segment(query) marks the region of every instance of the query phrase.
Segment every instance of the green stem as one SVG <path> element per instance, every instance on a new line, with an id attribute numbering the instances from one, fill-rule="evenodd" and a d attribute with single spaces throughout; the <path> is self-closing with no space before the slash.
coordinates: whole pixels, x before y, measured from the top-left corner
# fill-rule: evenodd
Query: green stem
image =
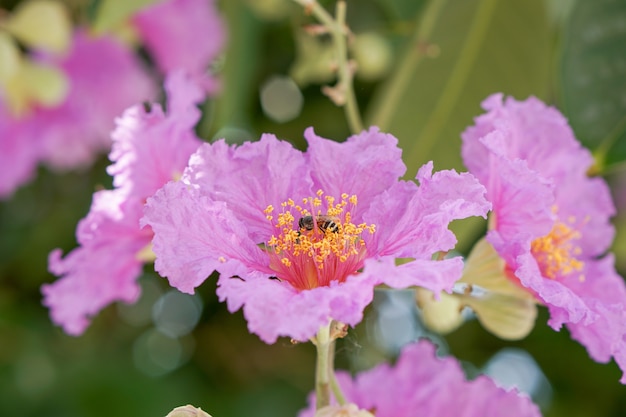
<path id="1" fill-rule="evenodd" d="M 360 114 L 353 86 L 353 77 L 347 55 L 347 38 L 345 20 L 346 22 L 346 4 L 344 0 L 337 1 L 336 16 L 334 19 L 316 0 L 294 0 L 294 1 L 310 11 L 323 26 L 327 28 L 332 38 L 337 57 L 338 79 L 336 88 L 343 90 L 345 101 L 343 104 L 345 114 L 351 133 L 356 134 L 363 130 L 363 123 Z"/>
<path id="2" fill-rule="evenodd" d="M 334 348 L 334 344 L 330 339 L 330 324 L 320 328 L 315 341 L 317 352 L 316 375 L 316 382 L 315 386 L 316 394 L 316 409 L 318 409 L 330 405 L 330 373 L 329 371 L 333 365 L 332 364 L 331 347 Z"/>
<path id="3" fill-rule="evenodd" d="M 417 67 L 424 57 L 426 52 L 422 45 L 427 45 L 446 0 L 430 0 L 425 11 L 419 15 L 419 19 L 416 25 L 416 29 L 412 39 L 409 43 L 395 72 L 389 79 L 387 83 L 381 87 L 380 92 L 381 97 L 374 100 L 375 106 L 370 112 L 371 116 L 368 119 L 371 125 L 376 125 L 383 131 L 388 130 L 390 121 L 392 117 L 396 112 L 402 97 L 406 92 L 407 87 L 413 77 Z"/>
<path id="4" fill-rule="evenodd" d="M 487 32 L 488 26 L 498 0 L 482 0 L 476 12 L 467 37 L 458 60 L 451 73 L 435 107 L 416 143 L 419 145 L 413 147 L 408 153 L 406 160 L 410 161 L 415 160 L 422 155 L 427 155 L 430 149 L 436 141 L 449 118 L 465 85 L 470 72 Z"/>

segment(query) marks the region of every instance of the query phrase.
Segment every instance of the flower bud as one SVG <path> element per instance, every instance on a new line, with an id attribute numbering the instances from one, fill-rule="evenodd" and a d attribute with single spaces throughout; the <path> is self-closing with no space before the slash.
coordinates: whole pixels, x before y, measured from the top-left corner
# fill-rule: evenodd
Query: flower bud
<path id="1" fill-rule="evenodd" d="M 210 415 L 202 410 L 191 405 L 187 405 L 185 406 L 181 406 L 174 409 L 169 413 L 168 413 L 166 417 L 211 417 Z"/>
<path id="2" fill-rule="evenodd" d="M 347 404 L 342 406 L 335 405 L 329 406 L 324 407 L 316 411 L 314 417 L 374 417 L 373 414 L 365 410 L 361 410 L 354 404 Z"/>

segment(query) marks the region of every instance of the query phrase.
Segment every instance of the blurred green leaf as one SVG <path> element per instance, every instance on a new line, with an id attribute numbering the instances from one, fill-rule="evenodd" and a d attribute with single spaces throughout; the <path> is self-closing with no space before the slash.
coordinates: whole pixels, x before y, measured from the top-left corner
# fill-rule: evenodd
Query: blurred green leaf
<path id="1" fill-rule="evenodd" d="M 394 73 L 390 78 L 390 82 L 382 85 L 374 98 L 368 121 L 397 136 L 404 151 L 404 159 L 409 168 L 408 175 L 414 175 L 418 167 L 429 160 L 437 161 L 436 169 L 462 167 L 460 155 L 460 134 L 480 112 L 479 103 L 491 93 L 501 92 L 521 98 L 533 95 L 545 98 L 549 79 L 551 32 L 544 1 L 532 0 L 521 2 L 499 2 L 492 0 L 450 0 L 445 3 L 428 41 L 431 49 L 434 45 L 440 52 L 437 57 L 424 59 L 414 71 L 409 83 L 402 90 L 402 96 L 396 108 L 389 109 L 385 99 L 394 82 Z M 385 110 L 391 113 L 389 120 L 381 124 L 379 114 Z M 421 45 L 409 44 L 405 50 L 417 49 Z"/>
<path id="2" fill-rule="evenodd" d="M 578 137 L 585 145 L 599 153 L 601 158 L 606 157 L 606 162 L 611 163 L 626 160 L 626 86 L 626 4 L 623 0 L 597 0 L 595 1 L 578 1 L 575 5 L 565 29 L 564 38 L 564 49 L 561 62 L 562 86 L 562 98 L 564 110 Z"/>
<path id="3" fill-rule="evenodd" d="M 96 33 L 101 33 L 113 30 L 119 28 L 124 22 L 124 21 L 143 8 L 157 2 L 157 0 L 103 0 L 99 2 L 96 14 L 96 18 L 93 24 L 93 28 Z"/>

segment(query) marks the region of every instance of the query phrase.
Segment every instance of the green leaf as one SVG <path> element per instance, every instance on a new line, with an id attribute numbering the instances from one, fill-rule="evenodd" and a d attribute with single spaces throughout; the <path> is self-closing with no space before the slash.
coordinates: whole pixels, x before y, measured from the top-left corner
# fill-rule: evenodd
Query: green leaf
<path id="1" fill-rule="evenodd" d="M 140 10 L 158 1 L 159 0 L 102 0 L 99 4 L 95 20 L 93 24 L 93 28 L 96 33 L 101 33 L 115 30 L 121 27 L 127 19 Z"/>
<path id="2" fill-rule="evenodd" d="M 6 29 L 23 43 L 30 47 L 37 49 L 42 49 L 54 52 L 65 52 L 69 46 L 71 35 L 71 24 L 66 7 L 63 3 L 51 0 L 32 0 L 20 4 L 16 9 L 12 16 L 6 21 Z"/>
<path id="3" fill-rule="evenodd" d="M 605 162 L 610 163 L 626 160 L 626 24 L 626 3 L 622 0 L 595 0 L 593 1 L 578 1 L 574 7 L 564 30 L 564 49 L 561 61 L 562 89 L 562 98 L 564 110 L 579 140 L 596 152 L 601 160 L 606 158 Z"/>
<path id="4" fill-rule="evenodd" d="M 552 29 L 544 1 L 540 0 L 510 1 L 484 0 L 431 0 L 420 17 L 419 34 L 428 38 L 408 42 L 404 52 L 409 57 L 399 63 L 396 70 L 374 95 L 366 119 L 369 125 L 378 125 L 382 130 L 396 135 L 403 150 L 403 159 L 408 166 L 407 177 L 414 177 L 419 167 L 430 159 L 434 161 L 436 170 L 451 168 L 464 170 L 460 154 L 461 144 L 460 134 L 481 112 L 480 103 L 489 95 L 499 91 L 523 100 L 530 95 L 546 98 L 550 75 Z M 460 242 L 467 246 L 485 226 L 479 219 L 470 219 L 455 223 L 452 227 Z M 416 56 L 421 49 L 423 55 L 418 60 Z"/>
<path id="5" fill-rule="evenodd" d="M 540 0 L 515 1 L 475 0 L 448 0 L 442 7 L 439 16 L 435 18 L 431 36 L 420 44 L 407 44 L 406 51 L 410 53 L 421 47 L 440 51 L 436 57 L 424 57 L 413 70 L 406 85 L 400 87 L 401 97 L 397 105 L 390 107 L 388 97 L 398 79 L 392 74 L 388 83 L 381 86 L 368 113 L 368 121 L 397 136 L 404 151 L 404 159 L 409 168 L 408 175 L 412 176 L 423 163 L 434 159 L 436 169 L 462 167 L 460 152 L 460 134 L 481 111 L 479 104 L 490 94 L 500 91 L 524 100 L 529 94 L 545 98 L 549 79 L 551 30 L 544 2 Z M 397 74 L 405 69 L 398 66 Z M 385 111 L 389 117 L 380 117 Z M 422 22 L 422 26 L 433 22 Z"/>

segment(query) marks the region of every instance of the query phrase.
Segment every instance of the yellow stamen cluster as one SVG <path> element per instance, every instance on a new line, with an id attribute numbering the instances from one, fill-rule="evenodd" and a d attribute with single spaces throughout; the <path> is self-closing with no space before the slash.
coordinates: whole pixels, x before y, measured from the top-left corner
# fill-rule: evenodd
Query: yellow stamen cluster
<path id="1" fill-rule="evenodd" d="M 543 275 L 547 278 L 554 279 L 560 276 L 564 276 L 576 271 L 581 271 L 584 265 L 582 261 L 576 258 L 581 254 L 581 249 L 572 242 L 581 237 L 580 233 L 562 222 L 556 222 L 549 234 L 533 241 L 531 245 L 531 250 L 541 268 Z M 576 219 L 569 219 L 572 224 Z M 584 279 L 581 275 L 581 280 Z"/>
<path id="2" fill-rule="evenodd" d="M 281 203 L 282 212 L 277 215 L 275 226 L 281 231 L 269 239 L 266 246 L 275 253 L 282 256 L 281 263 L 290 268 L 293 259 L 304 254 L 313 259 L 318 269 L 323 269 L 325 262 L 332 256 L 341 262 L 345 262 L 350 256 L 359 254 L 364 243 L 360 236 L 364 231 L 375 232 L 375 225 L 369 225 L 362 223 L 357 225 L 353 224 L 351 212 L 347 210 L 348 204 L 356 205 L 357 199 L 355 195 L 341 194 L 341 201 L 335 204 L 335 197 L 325 195 L 320 189 L 314 197 L 310 197 L 302 199 L 302 205 L 298 205 L 291 199 Z M 300 219 L 310 215 L 314 218 L 312 230 L 300 229 L 299 224 Z M 268 206 L 265 210 L 266 217 L 270 222 L 274 219 L 272 206 Z M 321 209 L 325 205 L 325 214 Z M 331 222 L 333 227 L 328 227 Z"/>

